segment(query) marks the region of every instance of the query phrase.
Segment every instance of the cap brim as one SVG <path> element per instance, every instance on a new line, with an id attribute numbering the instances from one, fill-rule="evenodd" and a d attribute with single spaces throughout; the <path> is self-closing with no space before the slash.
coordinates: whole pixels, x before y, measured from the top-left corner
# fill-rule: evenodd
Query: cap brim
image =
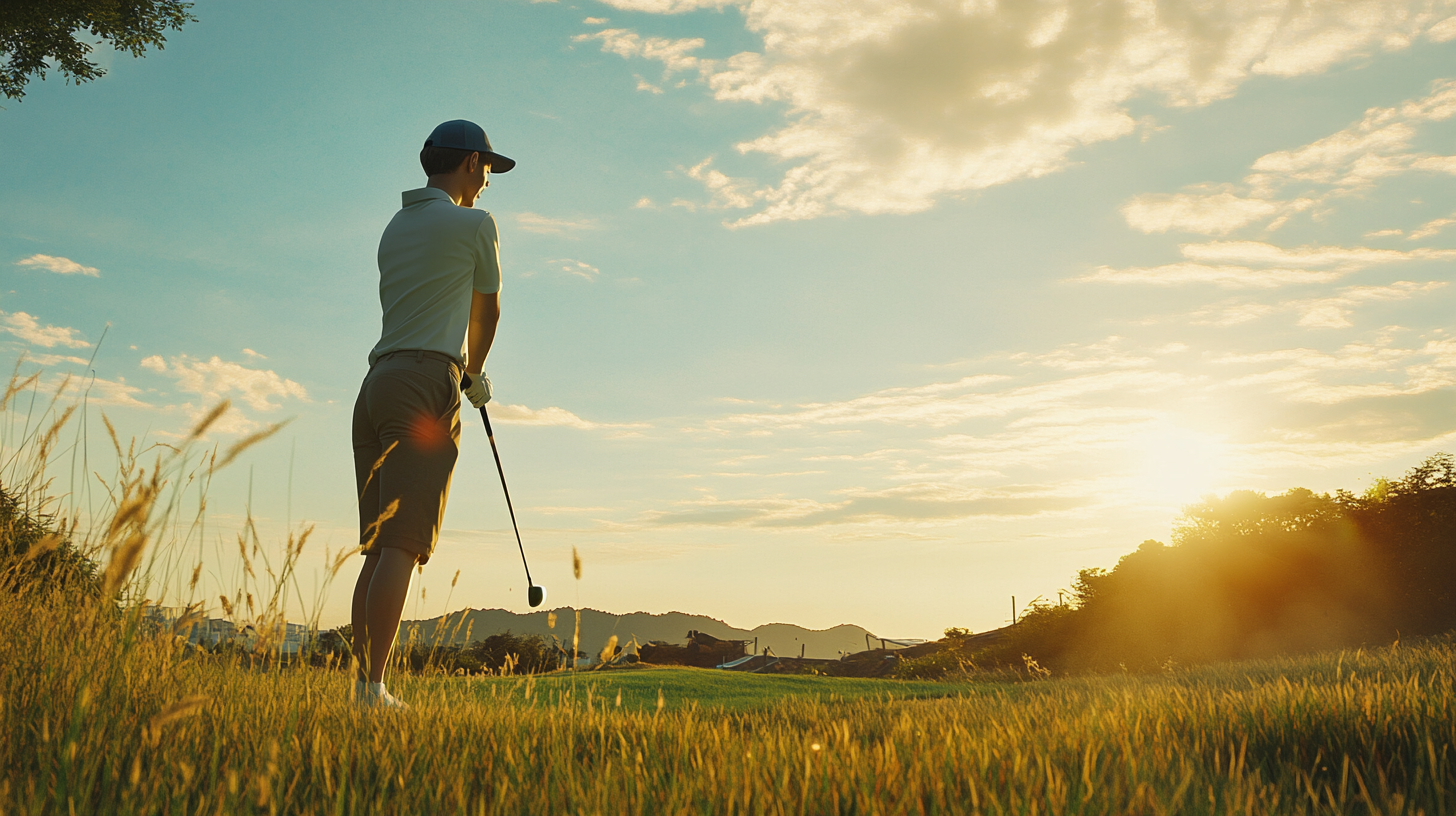
<path id="1" fill-rule="evenodd" d="M 516 166 L 516 161 L 500 154 L 492 152 L 482 152 L 482 155 L 488 158 L 491 166 L 490 171 L 493 175 L 508 172 Z"/>

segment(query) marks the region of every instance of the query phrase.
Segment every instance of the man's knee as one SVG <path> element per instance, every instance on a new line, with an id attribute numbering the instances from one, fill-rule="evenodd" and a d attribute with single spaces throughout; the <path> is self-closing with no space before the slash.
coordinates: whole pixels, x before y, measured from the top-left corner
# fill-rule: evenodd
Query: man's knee
<path id="1" fill-rule="evenodd" d="M 425 546 L 420 543 L 396 538 L 391 539 L 381 536 L 373 550 L 379 557 L 381 566 L 387 565 L 393 567 L 403 564 L 411 568 L 421 561 L 422 555 L 419 551 Z"/>

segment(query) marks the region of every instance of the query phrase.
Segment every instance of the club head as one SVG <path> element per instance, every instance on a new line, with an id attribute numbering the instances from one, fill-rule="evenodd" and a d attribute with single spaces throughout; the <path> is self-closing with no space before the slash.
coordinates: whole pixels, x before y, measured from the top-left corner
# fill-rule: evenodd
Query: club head
<path id="1" fill-rule="evenodd" d="M 545 592 L 543 587 L 535 585 L 530 585 L 528 592 L 528 602 L 530 607 L 537 607 L 541 605 L 544 600 Z"/>

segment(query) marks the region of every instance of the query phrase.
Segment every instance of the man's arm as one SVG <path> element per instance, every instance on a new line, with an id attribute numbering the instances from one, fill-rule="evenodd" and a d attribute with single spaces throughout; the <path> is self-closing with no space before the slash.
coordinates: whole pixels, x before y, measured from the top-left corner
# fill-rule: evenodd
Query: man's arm
<path id="1" fill-rule="evenodd" d="M 500 314 L 500 292 L 486 294 L 475 290 L 472 294 L 472 299 L 467 338 L 467 353 L 466 372 L 472 375 L 478 375 L 482 370 L 495 336 Z"/>

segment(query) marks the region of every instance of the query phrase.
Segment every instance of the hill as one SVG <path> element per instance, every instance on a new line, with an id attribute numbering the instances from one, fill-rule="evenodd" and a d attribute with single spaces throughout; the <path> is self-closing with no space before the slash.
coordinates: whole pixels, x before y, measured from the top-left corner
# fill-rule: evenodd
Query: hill
<path id="1" fill-rule="evenodd" d="M 598 650 L 614 633 L 622 642 L 634 637 L 641 643 L 658 640 L 682 644 L 691 629 L 719 638 L 749 640 L 751 651 L 756 637 L 759 651 L 767 647 L 780 656 L 799 656 L 802 646 L 805 657 L 838 658 L 841 652 L 856 652 L 865 650 L 868 630 L 855 625 L 843 624 L 824 630 L 814 630 L 790 624 L 772 623 L 749 629 L 735 628 L 715 618 L 678 612 L 659 614 L 640 612 L 619 615 L 592 609 L 582 609 L 580 647 L 587 652 Z M 522 614 L 502 609 L 469 609 L 445 616 L 441 643 L 465 644 L 498 633 L 554 635 L 569 645 L 573 634 L 574 612 L 568 607 Z M 401 641 L 434 642 L 436 629 L 442 622 L 441 617 L 420 621 L 406 621 L 401 626 Z M 549 614 L 557 615 L 554 630 L 549 623 Z"/>

